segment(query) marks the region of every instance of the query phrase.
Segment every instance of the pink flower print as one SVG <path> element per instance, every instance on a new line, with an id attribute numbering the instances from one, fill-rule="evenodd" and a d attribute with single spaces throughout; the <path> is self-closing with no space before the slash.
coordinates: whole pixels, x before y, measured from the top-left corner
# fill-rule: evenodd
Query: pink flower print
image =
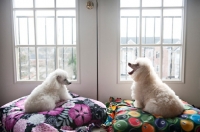
<path id="1" fill-rule="evenodd" d="M 91 119 L 92 118 L 91 114 L 91 110 L 89 106 L 82 104 L 76 104 L 74 107 L 69 110 L 69 115 L 74 121 L 77 126 L 81 126 L 86 123 L 88 123 Z"/>
<path id="2" fill-rule="evenodd" d="M 27 99 L 23 98 L 25 99 L 19 100 L 19 101 L 14 104 L 21 109 L 25 110 L 24 109 L 24 101 Z"/>
<path id="3" fill-rule="evenodd" d="M 54 127 L 50 125 L 45 123 L 42 123 L 33 128 L 31 132 L 58 132 L 58 130 L 54 128 Z"/>
<path id="4" fill-rule="evenodd" d="M 41 112 L 38 112 L 38 114 L 45 114 L 43 115 L 48 114 L 49 111 L 45 111 Z"/>
<path id="5" fill-rule="evenodd" d="M 76 97 L 74 98 L 79 97 L 79 95 L 74 93 L 70 93 L 74 96 Z"/>
<path id="6" fill-rule="evenodd" d="M 25 99 L 26 97 L 27 96 L 23 97 L 22 97 L 18 99 L 16 99 L 0 107 L 3 108 L 8 107 L 16 102 L 21 99 Z"/>
<path id="7" fill-rule="evenodd" d="M 69 126 L 62 126 L 61 129 L 64 130 L 72 130 L 74 129 Z"/>
<path id="8" fill-rule="evenodd" d="M 53 110 L 41 112 L 38 113 L 40 114 L 46 114 L 54 116 L 58 115 L 65 109 L 61 107 L 60 107 L 53 109 Z"/>
<path id="9" fill-rule="evenodd" d="M 56 103 L 56 107 L 59 107 L 65 103 L 67 101 L 61 101 Z"/>
<path id="10" fill-rule="evenodd" d="M 99 101 L 93 99 L 89 99 L 92 101 L 96 104 L 103 108 L 106 108 L 106 105 Z"/>
<path id="11" fill-rule="evenodd" d="M 6 115 L 4 114 L 3 113 L 2 122 L 3 126 L 5 126 L 6 119 Z"/>
<path id="12" fill-rule="evenodd" d="M 14 127 L 13 132 L 24 132 L 26 128 L 26 126 L 27 120 L 23 119 L 19 119 L 21 120 L 18 120 Z"/>
<path id="13" fill-rule="evenodd" d="M 13 129 L 13 127 L 18 119 L 23 115 L 24 115 L 24 113 L 20 111 L 18 112 L 14 112 L 7 116 L 5 120 L 5 125 L 7 130 L 9 130 Z"/>
<path id="14" fill-rule="evenodd" d="M 9 111 L 9 113 L 16 112 L 16 111 L 20 111 L 20 108 L 16 107 L 12 107 Z"/>
<path id="15" fill-rule="evenodd" d="M 3 108 L 8 107 L 12 105 L 16 100 L 13 101 L 8 103 L 0 107 Z"/>
<path id="16" fill-rule="evenodd" d="M 82 97 L 78 97 L 73 99 L 80 100 L 85 100 L 87 98 Z"/>
<path id="17" fill-rule="evenodd" d="M 67 102 L 61 106 L 64 108 L 71 108 L 75 106 L 75 103 L 73 102 L 69 102 L 71 101 Z"/>
<path id="18" fill-rule="evenodd" d="M 47 114 L 51 115 L 56 116 L 54 115 L 58 115 L 65 109 L 61 107 L 57 107 L 59 108 L 55 108 L 54 110 L 49 111 L 49 113 Z"/>

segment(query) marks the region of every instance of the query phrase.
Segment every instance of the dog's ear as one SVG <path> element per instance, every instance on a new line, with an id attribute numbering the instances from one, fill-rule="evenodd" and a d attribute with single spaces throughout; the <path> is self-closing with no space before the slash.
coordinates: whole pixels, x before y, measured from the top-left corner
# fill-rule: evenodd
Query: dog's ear
<path id="1" fill-rule="evenodd" d="M 59 83 L 61 83 L 61 76 L 58 75 L 56 78 Z"/>

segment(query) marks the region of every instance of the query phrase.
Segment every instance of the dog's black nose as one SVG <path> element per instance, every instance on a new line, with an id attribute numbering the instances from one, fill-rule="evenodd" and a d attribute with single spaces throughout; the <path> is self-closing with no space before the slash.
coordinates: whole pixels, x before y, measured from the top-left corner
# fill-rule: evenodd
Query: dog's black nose
<path id="1" fill-rule="evenodd" d="M 131 66 L 131 63 L 128 63 L 128 66 Z"/>
<path id="2" fill-rule="evenodd" d="M 71 83 L 72 82 L 68 82 L 69 86 Z"/>

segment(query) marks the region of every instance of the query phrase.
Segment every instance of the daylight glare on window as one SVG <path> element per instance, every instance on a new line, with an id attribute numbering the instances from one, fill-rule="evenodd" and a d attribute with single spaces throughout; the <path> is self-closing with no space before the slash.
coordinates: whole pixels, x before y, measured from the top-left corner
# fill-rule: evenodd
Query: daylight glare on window
<path id="1" fill-rule="evenodd" d="M 14 23 L 15 53 L 16 57 L 17 81 L 33 81 L 44 80 L 48 75 L 50 73 L 56 69 L 59 68 L 66 70 L 69 74 L 70 80 L 77 80 L 77 52 L 76 29 L 77 25 L 76 18 L 76 0 L 13 0 L 13 11 Z"/>
<path id="2" fill-rule="evenodd" d="M 137 57 L 145 57 L 149 58 L 152 62 L 155 70 L 158 75 L 164 80 L 175 81 L 180 81 L 182 76 L 182 68 L 183 56 L 182 56 L 184 44 L 183 38 L 184 24 L 184 10 L 185 8 L 182 0 L 153 0 L 153 2 L 150 0 L 120 0 L 120 50 L 119 48 L 120 56 L 120 73 L 119 77 L 121 81 L 126 81 L 131 79 L 127 72 L 131 70 L 130 69 L 127 64 L 134 61 Z"/>

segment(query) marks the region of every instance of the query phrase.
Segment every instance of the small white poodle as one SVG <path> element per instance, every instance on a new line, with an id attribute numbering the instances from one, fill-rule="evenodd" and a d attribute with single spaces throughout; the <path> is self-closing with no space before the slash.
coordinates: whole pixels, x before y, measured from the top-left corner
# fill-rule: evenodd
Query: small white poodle
<path id="1" fill-rule="evenodd" d="M 128 73 L 130 74 L 133 80 L 133 83 L 131 87 L 132 93 L 132 98 L 135 99 L 134 106 L 140 108 L 144 109 L 143 110 L 152 114 L 161 116 L 165 118 L 174 117 L 181 114 L 184 110 L 183 103 L 175 93 L 167 84 L 163 83 L 154 70 L 152 64 L 150 60 L 146 58 L 139 58 L 135 60 L 134 64 L 128 62 L 128 66 L 133 70 Z"/>
<path id="2" fill-rule="evenodd" d="M 45 81 L 40 85 L 37 86 L 31 93 L 27 98 L 24 105 L 25 111 L 27 113 L 29 113 L 38 112 L 51 110 L 55 108 L 57 102 L 61 101 L 68 100 L 72 99 L 72 97 L 68 91 L 67 87 L 64 85 L 68 85 L 72 83 L 68 81 L 67 76 L 67 72 L 63 70 L 59 69 L 58 69 L 53 72 L 49 74 Z"/>

